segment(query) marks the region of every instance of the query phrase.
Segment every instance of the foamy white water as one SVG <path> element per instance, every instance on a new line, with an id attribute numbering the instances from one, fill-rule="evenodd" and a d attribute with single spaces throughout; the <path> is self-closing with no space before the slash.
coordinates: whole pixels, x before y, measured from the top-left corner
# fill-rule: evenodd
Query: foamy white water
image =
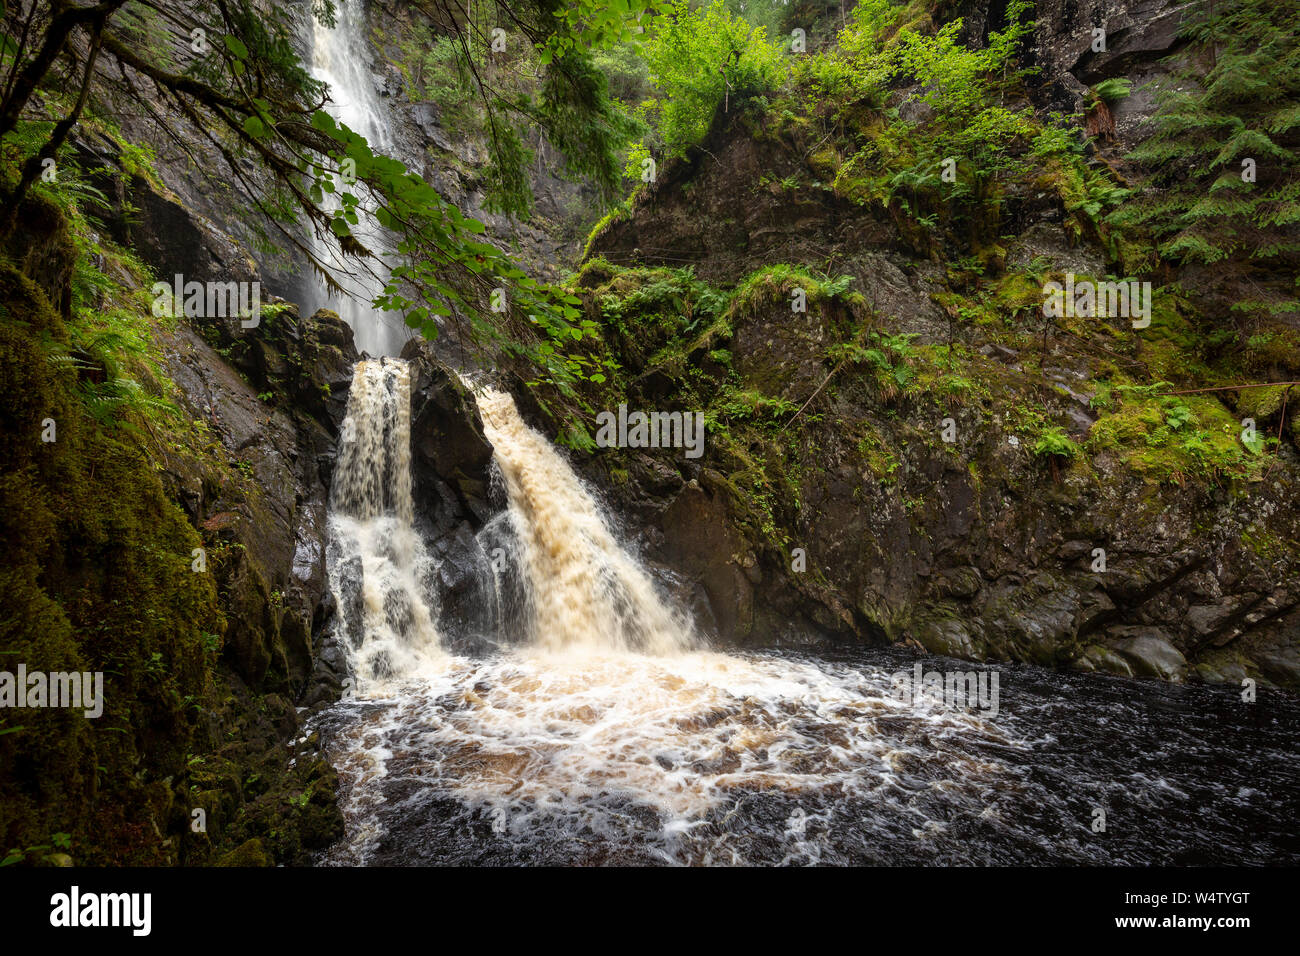
<path id="1" fill-rule="evenodd" d="M 331 495 L 327 565 L 332 592 L 338 604 L 341 635 L 351 653 L 354 676 L 360 693 L 381 688 L 389 680 L 420 671 L 444 658 L 431 605 L 433 565 L 414 526 L 410 462 L 410 383 L 407 363 L 392 359 L 357 362 L 346 416 L 342 427 Z"/>
<path id="2" fill-rule="evenodd" d="M 408 682 L 396 694 L 359 703 L 337 742 L 336 765 L 352 786 L 345 807 L 350 839 L 333 854 L 334 862 L 370 862 L 392 820 L 438 799 L 455 801 L 465 818 L 489 824 L 494 842 L 523 848 L 581 840 L 593 844 L 591 861 L 605 862 L 607 849 L 629 854 L 629 836 L 638 844 L 631 860 L 728 863 L 755 862 L 737 839 L 717 831 L 718 821 L 747 801 L 767 800 L 782 810 L 780 833 L 791 862 L 816 862 L 826 835 L 816 827 L 817 818 L 852 802 L 897 801 L 904 824 L 920 833 L 943 825 L 908 804 L 917 792 L 965 801 L 983 812 L 985 793 L 996 783 L 1015 785 L 999 760 L 970 753 L 958 742 L 969 737 L 1018 746 L 977 715 L 902 704 L 889 695 L 889 676 L 883 671 L 765 657 L 700 652 L 662 656 L 630 653 L 558 653 L 534 649 L 480 659 L 450 658 L 440 674 Z M 386 778 L 399 781 L 409 807 L 376 797 Z M 881 731 L 881 722 L 901 720 L 921 741 Z"/>
<path id="3" fill-rule="evenodd" d="M 626 853 L 629 827 L 640 832 L 637 852 L 665 862 L 746 862 L 748 851 L 709 831 L 736 801 L 771 796 L 790 803 L 789 833 L 782 837 L 792 862 L 818 860 L 823 845 L 809 834 L 830 806 L 906 793 L 911 761 L 933 761 L 935 741 L 969 734 L 1010 743 L 977 716 L 894 701 L 886 673 L 768 656 L 724 654 L 702 650 L 688 619 L 674 610 L 638 561 L 617 542 L 594 498 L 551 444 L 522 420 L 510 395 L 480 387 L 477 402 L 505 484 L 515 541 L 509 556 L 527 591 L 528 630 L 504 637 L 515 646 L 482 659 L 441 653 L 434 626 L 399 629 L 381 611 L 394 589 L 409 598 L 421 575 L 403 572 L 400 560 L 421 560 L 416 549 L 393 548 L 393 524 L 375 535 L 357 534 L 354 522 L 392 522 L 409 529 L 409 481 L 395 477 L 409 465 L 400 446 L 410 425 L 405 367 L 368 364 L 357 372 L 339 471 L 333 527 L 382 570 L 373 602 L 367 565 L 365 633 L 357 656 L 363 663 L 382 651 L 387 679 L 363 682 L 358 697 L 339 706 L 333 756 L 346 784 L 347 839 L 331 855 L 335 862 L 367 863 L 384 844 L 392 818 L 444 800 L 490 825 L 494 840 L 524 848 L 578 839 Z M 998 761 L 967 756 L 954 748 L 922 789 L 977 794 L 1002 771 Z M 879 731 L 880 721 L 900 718 L 927 729 L 929 753 Z M 917 827 L 934 825 L 918 814 Z"/>

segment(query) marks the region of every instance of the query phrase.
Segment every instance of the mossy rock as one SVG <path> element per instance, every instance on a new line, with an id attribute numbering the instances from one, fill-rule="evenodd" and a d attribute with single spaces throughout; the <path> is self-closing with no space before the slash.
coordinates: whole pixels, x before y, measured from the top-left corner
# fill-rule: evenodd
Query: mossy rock
<path id="1" fill-rule="evenodd" d="M 1133 677 L 1133 670 L 1129 663 L 1123 657 L 1111 650 L 1099 644 L 1091 644 L 1084 648 L 1083 654 L 1074 662 L 1075 669 L 1086 671 L 1095 671 L 1129 677 Z"/>
<path id="2" fill-rule="evenodd" d="M 808 157 L 807 162 L 808 167 L 821 182 L 828 183 L 834 182 L 841 165 L 841 160 L 837 150 L 832 146 L 827 146 L 815 152 Z"/>
<path id="3" fill-rule="evenodd" d="M 251 838 L 220 858 L 214 865 L 220 867 L 271 867 L 275 865 L 273 858 L 268 854 L 259 838 Z"/>
<path id="4" fill-rule="evenodd" d="M 1113 632 L 1122 635 L 1119 640 L 1112 643 L 1111 647 L 1129 663 L 1136 676 L 1151 677 L 1173 682 L 1183 682 L 1187 672 L 1187 662 L 1181 652 L 1152 628 L 1118 628 Z"/>
<path id="5" fill-rule="evenodd" d="M 83 864 L 165 862 L 170 854 L 148 824 L 169 801 L 167 778 L 180 777 L 211 679 L 201 634 L 225 631 L 211 576 L 191 572 L 191 553 L 202 541 L 167 495 L 152 464 L 124 431 L 109 431 L 87 415 L 74 370 L 49 361 L 50 344 L 67 346 L 67 331 L 39 285 L 9 266 L 0 267 L 0 386 L 11 398 L 0 412 L 0 578 L 0 643 L 6 667 L 23 663 L 29 670 L 102 672 L 104 712 L 94 721 L 67 707 L 26 710 L 19 722 L 4 714 L 3 728 L 23 728 L 0 737 L 0 842 L 5 847 L 40 845 L 52 831 L 70 832 L 75 846 L 88 847 Z M 52 421 L 55 441 L 41 440 Z"/>
<path id="6" fill-rule="evenodd" d="M 977 646 L 978 640 L 971 632 L 965 623 L 955 617 L 929 620 L 914 626 L 909 634 L 930 653 L 968 660 L 978 660 L 982 658 Z"/>

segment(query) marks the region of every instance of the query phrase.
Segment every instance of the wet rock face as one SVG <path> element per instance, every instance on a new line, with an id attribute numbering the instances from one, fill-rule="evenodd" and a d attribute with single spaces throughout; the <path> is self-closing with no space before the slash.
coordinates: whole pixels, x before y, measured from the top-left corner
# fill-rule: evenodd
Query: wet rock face
<path id="1" fill-rule="evenodd" d="M 1031 13 L 1036 23 L 1029 54 L 1040 71 L 1036 93 L 1043 104 L 1072 112 L 1081 109 L 1087 89 L 1108 78 L 1128 78 L 1135 92 L 1113 107 L 1118 139 L 1129 148 L 1146 136 L 1144 121 L 1154 112 L 1154 95 L 1138 88 L 1168 72 L 1169 66 L 1160 60 L 1177 52 L 1181 45 L 1177 32 L 1195 4 L 1171 0 L 1038 0 Z M 1006 0 L 976 0 L 962 4 L 954 15 L 965 17 L 967 37 L 983 39 L 1005 25 Z M 1104 31 L 1104 50 L 1100 48 L 1098 30 Z"/>
<path id="2" fill-rule="evenodd" d="M 1193 5 L 1179 0 L 1138 0 L 1134 2 L 1119 0 L 1045 0 L 1035 4 L 1035 54 L 1043 76 L 1054 78 L 1068 73 L 1083 84 L 1094 84 L 1102 79 L 1151 70 L 1157 61 L 1178 46 L 1177 32 Z M 1100 41 L 1098 30 L 1104 31 L 1104 46 Z"/>
<path id="3" fill-rule="evenodd" d="M 70 315 L 72 304 L 72 279 L 75 261 L 70 252 L 70 235 L 62 216 L 56 208 L 44 201 L 30 200 L 23 206 L 21 215 L 17 218 L 10 246 L 16 267 L 33 281 L 44 294 L 53 310 L 63 319 Z"/>
<path id="4" fill-rule="evenodd" d="M 763 581 L 753 556 L 742 537 L 731 524 L 725 502 L 717 493 L 712 494 L 697 481 L 691 480 L 673 496 L 659 523 L 663 534 L 662 541 L 655 550 L 657 560 L 698 582 L 707 601 L 708 615 L 701 623 L 736 639 L 746 638 L 754 629 L 754 587 Z M 741 553 L 738 559 L 720 560 L 721 556 L 730 556 Z M 700 604 L 698 597 L 689 603 Z"/>
<path id="5" fill-rule="evenodd" d="M 738 324 L 733 342 L 733 349 L 737 370 L 765 394 L 793 400 L 811 393 L 825 376 L 820 356 L 835 340 L 829 319 L 819 308 L 795 314 L 782 302 Z"/>
<path id="6" fill-rule="evenodd" d="M 228 624 L 223 653 L 223 675 L 232 690 L 224 711 L 211 716 L 210 738 L 223 744 L 220 757 L 209 756 L 201 774 L 210 791 L 199 797 L 211 810 L 210 829 L 225 840 L 258 842 L 257 858 L 241 856 L 242 847 L 225 860 L 229 865 L 297 861 L 340 836 L 343 822 L 333 796 L 337 777 L 319 755 L 316 739 L 291 745 L 301 730 L 297 706 L 316 706 L 339 698 L 347 666 L 341 649 L 327 639 L 335 610 L 326 575 L 328 485 L 356 353 L 349 328 L 330 312 L 302 319 L 294 306 L 279 302 L 273 318 L 250 330 L 228 323 L 195 329 L 182 322 L 162 335 L 166 372 L 181 390 L 184 412 L 214 440 L 204 454 L 167 454 L 163 481 L 203 535 Z M 287 820 L 285 795 L 311 791 L 310 802 Z M 243 784 L 246 778 L 260 781 L 256 789 Z"/>
<path id="7" fill-rule="evenodd" d="M 169 476 L 175 495 L 196 525 L 221 542 L 228 555 L 217 563 L 229 623 L 226 656 L 233 669 L 250 687 L 277 689 L 295 696 L 303 693 L 312 670 L 316 639 L 326 616 L 325 538 L 329 472 L 355 354 L 343 323 L 328 313 L 301 320 L 293 306 L 286 306 L 272 319 L 235 337 L 225 326 L 205 329 L 229 357 L 229 361 L 197 332 L 182 323 L 163 340 L 168 373 L 180 388 L 188 416 L 205 424 L 221 445 L 216 461 L 171 459 Z M 234 481 L 218 468 L 233 465 Z"/>
<path id="8" fill-rule="evenodd" d="M 505 505 L 501 494 L 492 490 L 493 450 L 484 433 L 474 398 L 455 374 L 435 358 L 432 345 L 422 340 L 411 340 L 402 353 L 411 363 L 411 466 L 417 525 L 438 565 L 435 579 L 430 582 L 439 610 L 438 628 L 446 642 L 461 649 L 497 632 L 497 598 L 490 556 L 476 535 Z"/>
<path id="9" fill-rule="evenodd" d="M 260 278 L 257 266 L 232 239 L 201 215 L 188 209 L 175 199 L 160 195 L 137 177 L 132 183 L 128 193 L 138 212 L 122 224 L 118 241 L 136 249 L 141 258 L 152 266 L 156 274 L 165 281 L 177 274 L 184 275 L 187 281 L 253 281 Z"/>
<path id="10" fill-rule="evenodd" d="M 425 101 L 397 64 L 410 61 L 408 22 L 422 17 L 393 4 L 366 3 L 366 15 L 371 25 L 372 56 L 369 77 L 386 113 L 392 156 L 421 176 L 464 213 L 484 223 L 492 240 L 510 246 L 515 257 L 534 277 L 559 282 L 579 255 L 588 229 L 603 213 L 595 190 L 588 184 L 556 174 L 565 162 L 540 130 L 529 133 L 526 145 L 537 153 L 537 161 L 524 169 L 534 198 L 530 215 L 522 219 L 488 211 L 483 170 L 488 166 L 488 142 L 484 133 L 454 116 L 446 115 L 439 103 Z M 307 303 L 317 301 L 317 290 L 288 276 L 276 278 L 275 292 Z M 301 273 L 304 264 L 291 255 L 289 259 Z"/>
<path id="11" fill-rule="evenodd" d="M 413 468 L 417 511 L 436 529 L 445 530 L 453 519 L 474 520 L 480 527 L 491 515 L 488 475 L 492 460 L 492 447 L 485 436 L 473 396 L 456 375 L 433 357 L 431 345 L 414 339 L 402 353 L 412 364 L 411 384 L 412 412 L 411 424 Z"/>

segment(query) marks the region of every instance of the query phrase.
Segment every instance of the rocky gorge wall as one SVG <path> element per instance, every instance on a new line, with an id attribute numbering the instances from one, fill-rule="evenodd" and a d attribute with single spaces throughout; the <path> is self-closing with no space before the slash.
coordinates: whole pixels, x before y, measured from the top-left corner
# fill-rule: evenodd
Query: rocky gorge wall
<path id="1" fill-rule="evenodd" d="M 107 673 L 105 719 L 76 734 L 49 727 L 59 715 L 33 714 L 5 742 L 6 788 L 0 831 L 12 849 L 38 847 L 56 816 L 70 853 L 49 855 L 54 862 L 115 863 L 292 862 L 337 837 L 342 824 L 334 800 L 334 772 L 302 734 L 297 708 L 311 675 L 319 630 L 328 616 L 323 559 L 329 465 L 355 354 L 349 330 L 326 312 L 307 320 L 285 305 L 250 338 L 235 319 L 197 329 L 182 321 L 156 323 L 150 348 L 159 363 L 148 387 L 177 410 L 136 432 L 84 417 L 81 388 L 104 377 L 89 360 L 13 386 L 26 400 L 7 409 L 6 492 L 14 522 L 6 535 L 7 607 L 29 609 L 6 619 L 7 646 L 30 663 Z M 27 252 L 4 291 L 7 317 L 30 316 L 24 323 L 7 322 L 7 371 L 29 377 L 48 363 L 19 356 L 46 340 L 66 344 L 73 275 L 81 269 L 60 209 L 33 200 L 17 240 Z M 49 444 L 28 441 L 49 418 L 60 431 Z M 45 746 L 33 746 L 33 734 L 52 734 Z M 57 659 L 39 648 L 53 640 Z M 99 774 L 87 779 L 83 768 L 98 765 Z"/>
<path id="2" fill-rule="evenodd" d="M 1109 402 L 1111 380 L 1154 383 L 1196 360 L 1190 332 L 1211 322 L 1225 296 L 1184 273 L 1185 299 L 1157 301 L 1154 329 L 1142 335 L 1118 321 L 1051 331 L 1041 325 L 1043 276 L 1124 274 L 1096 235 L 1081 233 L 1051 179 L 1007 183 L 999 238 L 980 250 L 980 275 L 963 274 L 929 236 L 915 234 L 894 208 L 857 200 L 845 138 L 813 114 L 778 119 L 734 106 L 718 114 L 704 146 L 665 168 L 632 208 L 595 232 L 580 279 L 589 316 L 607 323 L 609 352 L 623 367 L 620 387 L 583 393 L 587 408 L 704 409 L 714 424 L 701 462 L 674 451 L 599 450 L 574 456 L 640 533 L 649 556 L 686 576 L 686 601 L 705 605 L 723 641 L 765 644 L 821 634 L 849 640 L 889 640 L 968 659 L 1011 660 L 1172 680 L 1238 681 L 1247 677 L 1293 688 L 1300 682 L 1300 519 L 1295 429 L 1285 430 L 1275 461 L 1248 481 L 1232 481 L 1161 445 L 1162 407 Z M 1112 76 L 1142 81 L 1163 71 L 1185 4 L 1038 4 L 1036 96 L 1079 106 L 1085 86 Z M 1257 409 L 1245 391 L 1235 403 L 1208 396 L 1188 399 L 1204 435 L 1234 436 Z M 1147 134 L 1152 101 L 1146 92 L 1116 110 L 1119 139 L 1103 149 L 1113 160 Z M 678 321 L 669 314 L 700 294 L 679 270 L 688 264 L 694 277 L 731 295 L 723 314 Z M 830 348 L 850 341 L 883 343 L 870 361 L 895 366 L 882 374 L 828 357 Z M 770 423 L 742 422 L 715 397 L 728 391 L 754 409 L 781 407 Z M 967 32 L 979 37 L 997 25 L 997 5 L 969 4 Z M 848 276 L 852 293 L 816 294 L 817 276 Z M 926 108 L 901 89 L 890 101 L 905 118 Z M 1275 380 L 1295 379 L 1295 355 L 1272 358 Z M 882 119 L 865 107 L 859 141 L 877 135 Z M 1108 54 L 1091 54 L 1092 26 L 1107 27 Z M 1067 450 L 1077 458 L 1045 452 L 1044 429 Z M 796 289 L 809 296 L 805 314 L 790 309 Z M 1258 427 L 1280 434 L 1273 408 Z M 641 336 L 619 334 L 620 317 Z M 548 407 L 572 408 L 548 393 Z"/>

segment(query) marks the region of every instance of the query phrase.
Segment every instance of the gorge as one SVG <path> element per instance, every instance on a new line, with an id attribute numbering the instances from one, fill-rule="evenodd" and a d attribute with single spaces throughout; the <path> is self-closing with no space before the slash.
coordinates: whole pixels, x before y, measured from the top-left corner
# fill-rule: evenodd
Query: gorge
<path id="1" fill-rule="evenodd" d="M 0 228 L 0 586 L 0 672 L 94 675 L 96 713 L 0 705 L 0 864 L 53 866 L 726 865 L 1295 865 L 1300 717 L 1300 385 L 1295 2 L 819 2 L 578 3 L 571 21 L 545 3 L 183 0 L 164 13 L 142 0 L 91 6 L 24 2 L 4 10 L 3 195 L 14 225 Z M 53 156 L 56 177 L 26 176 Z"/>

